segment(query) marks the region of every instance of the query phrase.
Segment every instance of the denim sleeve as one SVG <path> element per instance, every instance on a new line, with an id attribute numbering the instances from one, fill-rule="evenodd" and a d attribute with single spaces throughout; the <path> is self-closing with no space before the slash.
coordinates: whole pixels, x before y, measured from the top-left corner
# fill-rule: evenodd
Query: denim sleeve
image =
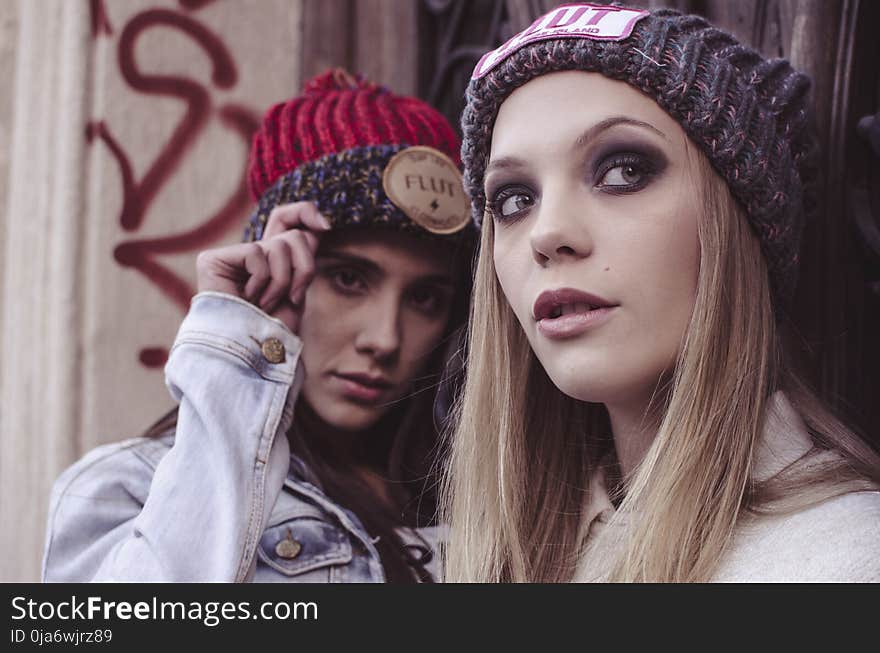
<path id="1" fill-rule="evenodd" d="M 242 300 L 222 293 L 208 292 L 196 295 L 174 343 L 165 370 L 167 386 L 180 407 L 174 443 L 150 475 L 131 447 L 114 450 L 114 455 L 91 454 L 59 478 L 53 490 L 44 563 L 44 580 L 95 581 L 245 582 L 253 572 L 256 547 L 289 470 L 289 450 L 286 436 L 302 379 L 300 360 L 301 341 L 281 322 Z"/>

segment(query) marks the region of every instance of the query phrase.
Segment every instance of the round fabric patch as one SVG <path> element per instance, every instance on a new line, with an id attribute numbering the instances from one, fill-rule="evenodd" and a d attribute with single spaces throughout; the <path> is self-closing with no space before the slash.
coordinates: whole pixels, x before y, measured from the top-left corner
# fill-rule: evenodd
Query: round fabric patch
<path id="1" fill-rule="evenodd" d="M 464 193 L 461 173 L 450 158 L 436 149 L 425 146 L 412 146 L 398 152 L 388 163 L 383 174 L 383 187 L 388 198 L 414 222 L 430 232 L 437 234 L 450 234 L 462 230 L 470 220 L 469 203 Z"/>

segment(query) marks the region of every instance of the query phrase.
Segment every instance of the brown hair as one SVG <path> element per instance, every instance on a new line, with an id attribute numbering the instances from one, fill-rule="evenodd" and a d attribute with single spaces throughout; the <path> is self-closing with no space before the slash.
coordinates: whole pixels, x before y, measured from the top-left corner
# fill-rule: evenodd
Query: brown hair
<path id="1" fill-rule="evenodd" d="M 388 582 L 430 582 L 431 578 L 424 566 L 434 554 L 427 545 L 416 548 L 406 545 L 396 530 L 399 526 L 418 527 L 435 523 L 437 510 L 438 459 L 442 458 L 439 435 L 445 415 L 443 409 L 435 410 L 435 396 L 452 394 L 459 377 L 453 363 L 457 354 L 470 300 L 471 274 L 473 250 L 469 238 L 442 244 L 450 249 L 452 269 L 456 271 L 455 294 L 444 333 L 408 396 L 401 400 L 374 425 L 350 458 L 341 458 L 336 451 L 300 425 L 314 418 L 314 412 L 301 396 L 297 401 L 293 423 L 287 435 L 293 453 L 300 457 L 317 480 L 328 497 L 357 516 L 368 533 L 376 539 L 376 545 Z M 395 507 L 389 510 L 371 487 L 360 480 L 354 467 L 365 464 L 382 471 Z M 143 437 L 159 437 L 169 434 L 176 428 L 178 409 L 174 408 L 146 430 Z"/>

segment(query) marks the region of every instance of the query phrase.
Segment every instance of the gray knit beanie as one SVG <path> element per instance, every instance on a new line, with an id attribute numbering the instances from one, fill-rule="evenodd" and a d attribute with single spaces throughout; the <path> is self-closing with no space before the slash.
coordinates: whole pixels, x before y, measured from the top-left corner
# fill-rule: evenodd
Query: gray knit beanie
<path id="1" fill-rule="evenodd" d="M 464 187 L 472 200 L 473 219 L 479 226 L 485 210 L 484 177 L 495 119 L 500 105 L 516 89 L 539 75 L 564 70 L 595 72 L 628 83 L 649 96 L 674 119 L 705 154 L 745 210 L 750 223 L 759 238 L 768 267 L 777 311 L 790 303 L 797 278 L 798 252 L 806 211 L 813 206 L 814 143 L 807 125 L 809 79 L 781 59 L 768 60 L 724 31 L 711 26 L 704 18 L 664 8 L 650 12 L 615 6 L 565 5 L 546 14 L 502 47 L 486 55 L 477 66 L 466 93 L 467 104 L 462 117 L 463 139 Z M 610 26 L 610 35 L 601 31 L 603 21 Z"/>

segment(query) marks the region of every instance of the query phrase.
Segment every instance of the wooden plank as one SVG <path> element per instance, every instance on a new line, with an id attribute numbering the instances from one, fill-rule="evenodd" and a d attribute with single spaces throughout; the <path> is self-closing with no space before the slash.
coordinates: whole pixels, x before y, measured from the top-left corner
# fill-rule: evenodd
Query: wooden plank
<path id="1" fill-rule="evenodd" d="M 303 0 L 303 15 L 301 49 L 301 79 L 306 80 L 331 68 L 338 67 L 349 69 L 354 65 L 354 43 L 353 0 Z"/>
<path id="2" fill-rule="evenodd" d="M 355 39 L 353 71 L 362 73 L 370 80 L 387 86 L 397 93 L 415 96 L 418 91 L 418 3 L 407 0 L 360 0 L 355 3 L 354 20 L 355 26 L 354 33 Z"/>

